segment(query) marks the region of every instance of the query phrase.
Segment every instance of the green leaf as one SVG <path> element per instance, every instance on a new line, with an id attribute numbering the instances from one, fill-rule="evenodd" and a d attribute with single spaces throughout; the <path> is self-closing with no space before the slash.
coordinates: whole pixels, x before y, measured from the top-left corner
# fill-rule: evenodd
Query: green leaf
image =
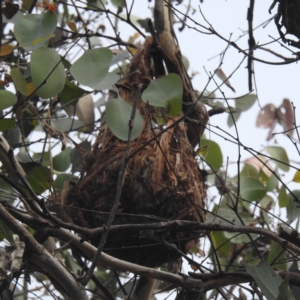
<path id="1" fill-rule="evenodd" d="M 33 156 L 27 155 L 27 161 L 26 160 L 26 156 L 27 152 L 22 158 L 23 163 L 24 162 L 32 162 L 32 158 L 34 161 L 34 162 L 41 163 L 42 165 L 47 167 L 50 166 L 50 152 L 37 152 L 32 155 Z"/>
<path id="2" fill-rule="evenodd" d="M 6 200 L 9 204 L 13 204 L 13 203 L 16 199 L 16 197 L 12 197 L 12 187 L 8 184 L 10 183 L 5 182 L 1 177 L 0 180 L 0 195 L 3 197 L 5 197 L 5 202 Z M 7 173 L 3 165 L 0 169 L 0 172 L 3 174 Z"/>
<path id="3" fill-rule="evenodd" d="M 87 0 L 87 7 L 96 8 L 105 9 L 105 7 L 102 1 L 103 0 Z"/>
<path id="4" fill-rule="evenodd" d="M 51 187 L 51 176 L 50 169 L 46 167 L 39 164 L 40 163 L 30 162 L 32 163 L 28 163 L 22 164 L 22 165 L 26 173 L 26 178 L 29 183 L 36 194 L 42 194 L 43 192 Z"/>
<path id="5" fill-rule="evenodd" d="M 258 180 L 254 178 L 245 178 L 241 180 L 241 197 L 249 201 L 253 201 L 261 199 L 266 193 L 266 189 L 264 185 Z"/>
<path id="6" fill-rule="evenodd" d="M 11 76 L 18 91 L 20 91 L 21 94 L 26 95 L 27 95 L 28 91 L 28 86 L 26 81 L 20 71 L 19 68 L 12 68 L 11 71 Z"/>
<path id="7" fill-rule="evenodd" d="M 261 290 L 265 297 L 269 300 L 276 300 L 279 294 L 279 292 L 278 288 L 282 282 L 283 281 L 280 276 L 275 273 L 275 272 L 266 262 L 262 261 L 261 263 L 255 266 L 256 265 L 245 264 L 246 266 L 246 272 L 253 277 L 253 278 Z"/>
<path id="8" fill-rule="evenodd" d="M 55 96 L 60 93 L 63 89 L 65 84 L 65 80 L 66 76 L 63 65 L 60 57 L 56 51 L 52 49 L 43 47 L 34 50 L 31 56 L 30 64 L 32 77 L 35 88 L 40 88 L 35 92 L 42 98 L 49 98 Z"/>
<path id="9" fill-rule="evenodd" d="M 151 81 L 148 87 L 143 91 L 142 98 L 143 102 L 148 103 L 153 106 L 163 107 L 167 109 L 169 115 L 174 117 L 180 115 L 182 108 L 182 103 L 183 87 L 182 82 L 179 76 L 175 74 L 169 74 L 161 78 Z"/>
<path id="10" fill-rule="evenodd" d="M 200 145 L 201 145 L 200 149 L 198 153 L 199 154 L 204 157 L 205 161 L 211 166 L 213 170 L 217 170 L 222 166 L 223 162 L 223 158 L 222 154 L 221 149 L 217 143 L 211 140 L 201 139 Z"/>
<path id="11" fill-rule="evenodd" d="M 93 49 L 85 51 L 85 53 L 70 67 L 70 72 L 75 79 L 81 84 L 89 87 L 95 89 L 106 76 L 110 67 L 112 61 L 113 55 L 111 51 L 107 48 L 96 48 L 98 49 Z"/>
<path id="12" fill-rule="evenodd" d="M 274 161 L 277 167 L 286 172 L 290 171 L 289 170 L 289 165 L 284 165 L 287 164 L 289 164 L 289 159 L 285 149 L 283 147 L 275 146 L 269 146 L 265 148 L 267 149 L 266 150 L 270 155 L 271 157 L 285 163 L 285 164 L 283 164 L 277 161 Z"/>
<path id="13" fill-rule="evenodd" d="M 286 250 L 279 244 L 273 241 L 271 243 L 271 249 L 268 254 L 267 262 L 270 264 L 272 264 L 274 268 L 282 270 L 287 270 L 287 266 L 286 261 L 287 257 L 286 256 Z"/>
<path id="14" fill-rule="evenodd" d="M 190 63 L 189 62 L 188 58 L 186 56 L 182 55 L 181 59 L 182 59 L 183 64 L 186 70 L 190 69 L 189 68 Z"/>
<path id="15" fill-rule="evenodd" d="M 275 176 L 273 172 L 270 177 L 268 177 L 266 185 L 267 191 L 274 191 L 274 188 L 275 190 L 278 184 L 278 180 L 276 176 Z"/>
<path id="16" fill-rule="evenodd" d="M 56 189 L 56 190 L 60 190 L 61 191 L 63 189 L 64 183 L 68 181 L 75 176 L 71 175 L 73 174 L 64 173 L 62 174 L 58 174 L 55 180 L 54 185 Z"/>
<path id="17" fill-rule="evenodd" d="M 7 108 L 13 105 L 17 102 L 17 99 L 16 95 L 9 91 L 5 90 L 0 90 L 0 110 L 6 109 Z"/>
<path id="18" fill-rule="evenodd" d="M 111 2 L 115 7 L 119 8 L 123 8 L 125 5 L 125 1 L 123 0 L 111 0 Z"/>
<path id="19" fill-rule="evenodd" d="M 236 244 L 240 244 L 247 243 L 251 242 L 250 238 L 245 234 L 239 234 L 235 232 L 224 232 L 224 235 L 226 239 L 230 240 L 231 243 Z M 257 237 L 257 235 L 253 234 L 251 234 L 253 240 L 255 240 Z"/>
<path id="20" fill-rule="evenodd" d="M 128 141 L 129 122 L 132 110 L 132 106 L 121 98 L 117 99 L 113 99 L 109 100 L 106 106 L 106 121 L 109 128 L 116 137 L 124 141 Z M 131 135 L 132 140 L 136 138 L 141 132 L 143 128 L 143 119 L 137 110 L 136 113 L 132 131 L 132 137 Z"/>
<path id="21" fill-rule="evenodd" d="M 109 73 L 111 72 L 107 73 L 105 77 L 95 88 L 95 90 L 102 90 L 110 88 L 113 85 L 119 80 L 119 75 L 118 75 L 115 73 Z"/>
<path id="22" fill-rule="evenodd" d="M 84 95 L 84 94 L 88 92 L 83 89 L 70 82 L 70 81 L 66 79 L 65 82 L 64 88 L 63 89 L 58 95 L 59 99 L 60 99 L 62 104 L 66 104 L 73 100 L 77 99 Z"/>
<path id="23" fill-rule="evenodd" d="M 149 27 L 148 24 L 149 18 L 144 18 L 146 19 L 137 19 L 136 21 L 140 26 L 142 28 L 148 33 L 150 33 Z"/>
<path id="24" fill-rule="evenodd" d="M 0 236 L 3 235 L 6 239 L 8 241 L 13 245 L 14 243 L 13 235 L 14 233 L 10 228 L 6 222 L 3 222 L 1 219 L 0 222 L 0 234 L 1 232 Z"/>
<path id="25" fill-rule="evenodd" d="M 52 121 L 55 126 L 56 129 L 62 132 L 67 132 L 71 131 L 76 130 L 85 126 L 84 122 L 70 118 L 64 118 L 60 119 L 53 119 Z"/>
<path id="26" fill-rule="evenodd" d="M 16 124 L 16 123 L 15 119 L 10 118 L 6 118 L 4 119 L 0 119 L 0 131 L 5 131 L 9 129 L 14 127 Z"/>
<path id="27" fill-rule="evenodd" d="M 72 165 L 72 167 L 71 172 L 74 173 L 80 171 L 82 171 L 82 151 L 78 150 L 81 149 L 83 149 L 82 148 L 88 151 L 91 151 L 91 142 L 84 140 L 84 141 L 80 143 L 78 148 L 73 148 L 70 153 L 70 158 Z"/>
<path id="28" fill-rule="evenodd" d="M 70 161 L 70 155 L 71 149 L 72 148 L 68 147 L 63 151 L 61 152 L 57 155 L 53 157 L 53 169 L 57 171 L 62 172 L 66 171 L 70 166 L 71 162 Z"/>
<path id="29" fill-rule="evenodd" d="M 22 16 L 16 23 L 14 29 L 15 36 L 21 47 L 24 47 L 27 51 L 32 50 L 40 47 L 44 47 L 48 45 L 50 37 L 53 37 L 53 32 L 55 31 L 57 24 L 57 15 L 53 12 L 47 12 L 43 14 L 30 14 Z"/>
<path id="30" fill-rule="evenodd" d="M 295 202 L 294 198 L 290 193 L 288 195 L 289 199 L 287 207 L 286 205 L 287 215 L 287 219 L 289 223 L 290 223 L 299 218 L 300 214 L 300 208 L 299 203 Z M 300 190 L 293 190 L 292 192 L 300 201 Z"/>
<path id="31" fill-rule="evenodd" d="M 230 128 L 231 127 L 234 125 L 233 118 L 234 118 L 235 123 L 237 122 L 241 115 L 241 114 L 240 110 L 239 112 L 231 113 L 233 114 L 229 113 L 228 115 L 227 124 Z"/>
<path id="32" fill-rule="evenodd" d="M 279 203 L 279 207 L 286 207 L 288 205 L 289 199 L 288 195 L 287 195 L 285 186 L 283 185 L 282 185 L 279 191 L 279 197 L 278 195 Z"/>
<path id="33" fill-rule="evenodd" d="M 228 239 L 224 236 L 223 232 L 212 231 L 210 234 L 214 248 L 218 250 L 215 251 L 217 252 L 219 256 L 224 257 L 228 257 L 230 250 L 230 248 L 231 246 L 229 241 L 228 243 Z"/>
<path id="34" fill-rule="evenodd" d="M 241 174 L 241 178 L 250 177 L 256 178 L 256 180 L 259 176 L 259 172 L 258 171 L 253 165 L 249 164 L 245 164 L 242 170 Z"/>
<path id="35" fill-rule="evenodd" d="M 218 209 L 214 211 L 216 215 L 217 216 L 208 214 L 206 222 L 208 223 L 225 224 L 232 223 L 236 225 L 240 225 L 242 224 L 236 213 L 232 210 L 227 208 L 221 207 L 218 208 Z M 237 233 L 235 232 L 223 232 L 224 235 L 226 239 L 230 239 L 230 242 L 233 243 L 238 244 L 245 243 L 249 242 L 249 238 L 247 235 L 243 234 L 237 235 Z M 251 224 L 255 224 L 255 219 L 249 214 L 247 213 L 239 212 L 240 217 L 243 219 L 245 225 Z M 254 239 L 258 236 L 255 234 L 251 234 L 252 238 Z"/>
<path id="36" fill-rule="evenodd" d="M 219 208 L 214 211 L 215 214 L 208 214 L 206 217 L 206 221 L 207 223 L 226 224 L 231 223 L 241 225 L 241 223 L 237 215 L 233 210 L 227 208 L 221 207 L 217 207 Z"/>
<path id="37" fill-rule="evenodd" d="M 251 108 L 255 102 L 257 98 L 258 97 L 254 94 L 249 94 L 240 98 L 236 99 L 235 104 L 235 106 L 236 108 L 242 110 L 240 111 L 245 111 Z"/>
<path id="38" fill-rule="evenodd" d="M 290 289 L 289 285 L 290 275 L 289 275 L 285 277 L 285 278 L 279 286 L 279 293 L 277 299 L 278 300 L 288 300 L 295 299 Z"/>

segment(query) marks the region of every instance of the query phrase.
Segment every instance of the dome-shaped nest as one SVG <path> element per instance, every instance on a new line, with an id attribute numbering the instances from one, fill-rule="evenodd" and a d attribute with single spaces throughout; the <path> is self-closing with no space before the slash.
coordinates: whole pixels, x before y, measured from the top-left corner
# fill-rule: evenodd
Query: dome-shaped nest
<path id="1" fill-rule="evenodd" d="M 153 130 L 153 121 L 158 114 L 164 115 L 163 109 L 153 108 L 139 100 L 137 108 L 144 120 L 143 130 L 139 136 L 131 142 L 130 151 L 131 155 L 127 169 L 119 205 L 113 224 L 132 224 L 151 223 L 172 220 L 187 220 L 204 222 L 203 200 L 205 196 L 204 179 L 194 156 L 194 151 L 191 147 L 186 134 L 186 125 L 182 122 L 175 124 L 176 119 L 166 119 L 166 125 Z M 106 125 L 100 128 L 92 153 L 87 154 L 83 164 L 84 170 L 80 180 L 68 191 L 64 201 L 65 211 L 75 224 L 90 228 L 101 227 L 106 223 L 113 204 L 116 192 L 119 172 L 124 159 L 127 142 L 122 141 L 113 135 Z M 201 232 L 179 232 L 175 229 L 169 232 L 160 232 L 135 230 L 126 232 L 110 232 L 103 251 L 109 254 L 121 259 L 147 266 L 156 267 L 179 257 L 178 253 L 166 246 L 163 241 L 176 244 L 181 251 L 186 252 L 185 246 L 189 241 L 198 240 Z M 119 91 L 122 98 L 131 103 L 136 89 L 141 83 L 145 89 L 152 78 L 150 67 L 150 58 L 151 40 L 148 39 L 143 48 L 139 50 L 130 64 L 127 77 L 119 86 Z M 98 247 L 100 237 L 91 240 L 92 244 Z M 162 133 L 165 128 L 169 129 Z"/>

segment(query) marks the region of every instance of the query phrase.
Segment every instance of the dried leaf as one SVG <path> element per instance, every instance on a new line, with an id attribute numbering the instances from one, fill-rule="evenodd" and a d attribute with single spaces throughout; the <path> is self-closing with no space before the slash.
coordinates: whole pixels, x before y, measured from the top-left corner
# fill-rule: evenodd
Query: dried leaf
<path id="1" fill-rule="evenodd" d="M 235 90 L 231 85 L 225 74 L 222 69 L 217 69 L 216 71 L 215 69 L 215 74 L 224 82 L 226 86 L 230 88 L 234 93 L 235 91 Z"/>
<path id="2" fill-rule="evenodd" d="M 71 21 L 67 22 L 68 27 L 74 32 L 77 32 L 78 30 L 75 22 L 74 21 Z"/>
<path id="3" fill-rule="evenodd" d="M 294 116 L 292 107 L 290 102 L 288 99 L 284 99 L 282 104 L 281 105 L 277 110 L 277 115 L 279 123 L 283 126 L 284 130 L 289 130 L 288 134 L 291 136 L 293 135 L 294 127 L 293 129 L 294 120 Z"/>
<path id="4" fill-rule="evenodd" d="M 264 106 L 262 110 L 259 114 L 256 121 L 256 126 L 258 127 L 265 128 L 269 128 L 273 126 L 273 125 L 275 121 L 275 125 L 277 121 L 276 112 L 277 109 L 276 109 L 275 105 L 271 104 L 266 104 L 268 105 Z"/>
<path id="5" fill-rule="evenodd" d="M 5 56 L 11 54 L 12 50 L 13 51 L 15 47 L 11 45 L 7 44 L 2 46 L 1 45 L 0 52 L 0 56 Z"/>
<path id="6" fill-rule="evenodd" d="M 266 128 L 270 128 L 270 130 L 266 139 L 267 141 L 271 140 L 273 136 L 272 134 L 275 127 L 278 121 L 277 114 L 277 108 L 272 104 L 267 104 L 259 114 L 256 121 L 256 125 L 257 127 Z"/>
<path id="7" fill-rule="evenodd" d="M 272 104 L 267 104 L 259 114 L 256 121 L 256 126 L 263 128 L 270 128 L 267 138 L 268 142 L 273 136 L 273 131 L 278 121 L 282 125 L 285 131 L 289 130 L 288 133 L 291 137 L 294 131 L 293 129 L 294 117 L 292 107 L 290 102 L 288 99 L 284 99 L 281 105 L 277 108 Z"/>

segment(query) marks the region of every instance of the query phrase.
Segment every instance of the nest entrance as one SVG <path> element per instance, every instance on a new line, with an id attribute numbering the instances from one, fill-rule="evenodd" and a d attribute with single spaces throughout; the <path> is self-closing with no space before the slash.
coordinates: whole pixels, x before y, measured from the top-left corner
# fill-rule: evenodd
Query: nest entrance
<path id="1" fill-rule="evenodd" d="M 137 108 L 144 119 L 144 124 L 142 132 L 136 139 L 131 142 L 131 153 L 135 153 L 129 160 L 117 214 L 114 219 L 114 224 L 132 224 L 151 223 L 169 220 L 187 220 L 204 222 L 203 200 L 205 196 L 204 180 L 186 134 L 186 125 L 182 122 L 175 124 L 176 119 L 166 119 L 168 130 L 162 133 L 158 129 L 152 130 L 153 116 L 165 114 L 163 110 L 149 106 L 139 100 Z M 66 212 L 75 224 L 91 228 L 100 227 L 105 224 L 111 210 L 115 196 L 119 171 L 124 159 L 126 143 L 114 136 L 107 126 L 101 127 L 92 151 L 83 162 L 84 171 L 78 183 L 68 191 L 65 201 Z M 109 233 L 104 251 L 118 258 L 150 267 L 157 267 L 168 261 L 174 260 L 179 256 L 177 252 L 168 248 L 163 241 L 176 244 L 179 249 L 185 252 L 187 243 L 192 240 L 197 240 L 200 232 L 179 232 L 175 229 L 168 232 L 160 233 L 144 230 L 135 230 L 128 232 Z M 145 88 L 153 77 L 150 69 L 151 53 L 151 38 L 149 38 L 133 59 L 129 67 L 128 74 L 120 89 L 121 96 L 128 102 L 132 102 L 134 92 L 141 83 Z M 99 243 L 100 237 L 91 241 L 96 247 Z"/>

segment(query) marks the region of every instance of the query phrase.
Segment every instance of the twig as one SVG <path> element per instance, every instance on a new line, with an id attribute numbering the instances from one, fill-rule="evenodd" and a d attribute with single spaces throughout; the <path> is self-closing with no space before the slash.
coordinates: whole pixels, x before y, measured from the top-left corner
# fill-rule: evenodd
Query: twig
<path id="1" fill-rule="evenodd" d="M 255 46 L 255 40 L 253 34 L 253 16 L 254 6 L 255 0 L 250 0 L 250 4 L 247 12 L 248 28 L 249 37 L 248 42 L 249 47 L 248 62 L 247 69 L 248 67 L 248 83 L 249 91 L 252 91 L 252 83 L 253 65 L 253 61 L 252 59 Z"/>
<path id="2" fill-rule="evenodd" d="M 103 233 L 96 253 L 93 259 L 92 264 L 89 270 L 83 278 L 81 279 L 84 285 L 86 285 L 90 279 L 93 273 L 97 263 L 97 261 L 106 242 L 107 237 L 113 220 L 118 208 L 123 186 L 126 172 L 129 161 L 130 155 L 131 140 L 133 125 L 134 127 L 134 122 L 136 111 L 137 104 L 139 100 L 140 96 L 140 92 L 142 87 L 143 86 L 139 85 L 134 95 L 132 111 L 131 116 L 129 122 L 129 128 L 127 144 L 125 151 L 125 154 L 122 166 L 119 173 L 118 181 L 117 186 L 117 190 L 111 211 L 107 223 L 103 227 Z"/>

